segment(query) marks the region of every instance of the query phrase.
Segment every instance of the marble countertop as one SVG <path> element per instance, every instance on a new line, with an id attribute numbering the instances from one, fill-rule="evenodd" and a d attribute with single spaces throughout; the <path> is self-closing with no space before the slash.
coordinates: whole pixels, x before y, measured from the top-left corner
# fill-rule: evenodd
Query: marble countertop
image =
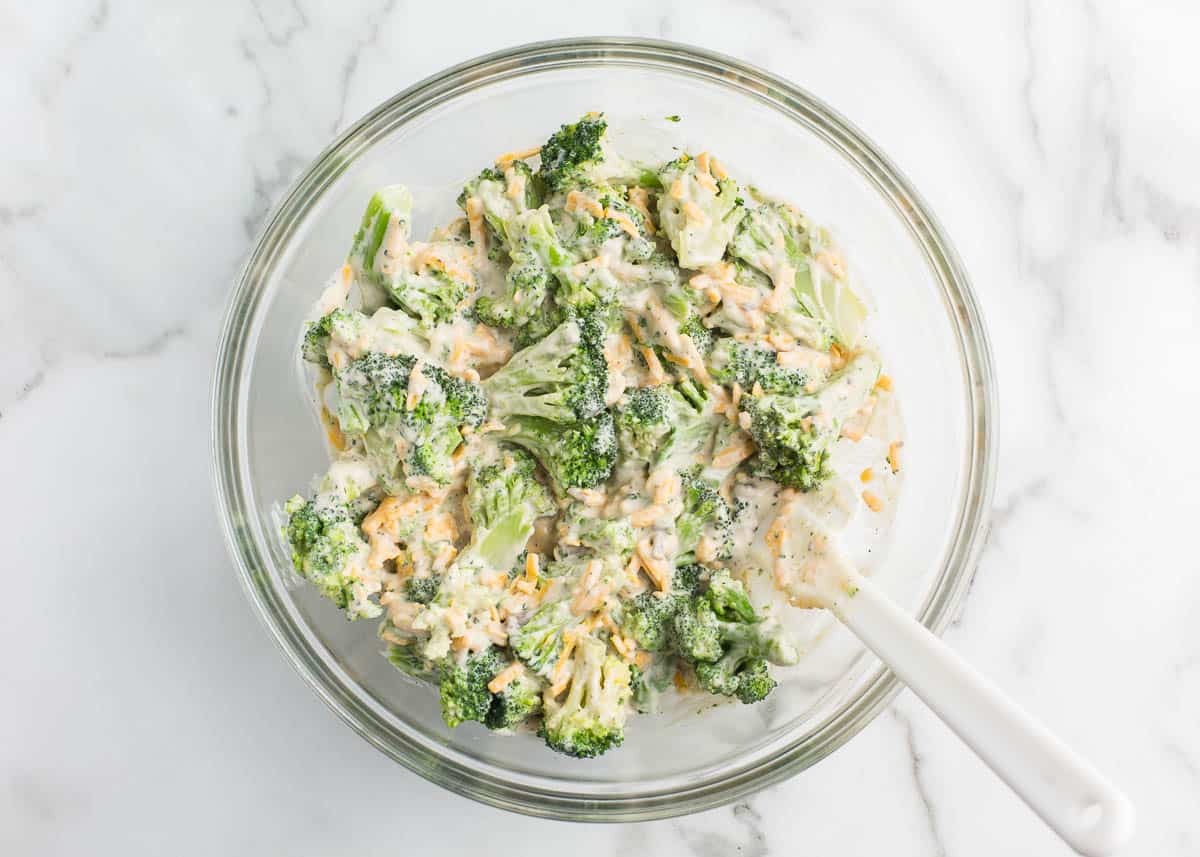
<path id="1" fill-rule="evenodd" d="M 1062 855 L 1069 851 L 908 692 L 850 744 L 800 777 L 735 805 L 694 817 L 635 826 L 576 826 L 507 815 L 444 792 L 387 760 L 341 724 L 288 667 L 244 600 L 218 532 L 209 479 L 209 382 L 219 318 L 233 278 L 268 207 L 335 133 L 391 93 L 449 64 L 520 41 L 600 33 L 666 37 L 727 52 L 795 80 L 838 108 L 894 157 L 942 219 L 973 277 L 990 327 L 1001 386 L 1000 475 L 992 533 L 965 609 L 947 641 L 1123 785 L 1138 805 L 1140 829 L 1129 854 L 1200 855 L 1200 565 L 1195 548 L 1200 457 L 1189 451 L 1200 407 L 1200 151 L 1196 48 L 1200 14 L 1192 4 L 975 4 L 912 1 L 888 6 L 767 0 L 608 0 L 606 17 L 515 0 L 470 21 L 463 4 L 249 0 L 196 4 L 128 0 L 62 0 L 0 9 L 0 342 L 0 470 L 6 489 L 0 634 L 0 853 L 15 855 L 280 855 L 489 853 L 493 839 L 535 837 L 541 853 L 670 857 L 767 854 Z"/>

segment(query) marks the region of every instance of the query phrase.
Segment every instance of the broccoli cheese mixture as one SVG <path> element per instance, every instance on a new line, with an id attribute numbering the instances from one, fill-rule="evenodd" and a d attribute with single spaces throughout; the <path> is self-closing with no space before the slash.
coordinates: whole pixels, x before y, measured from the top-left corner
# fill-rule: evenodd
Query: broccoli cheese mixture
<path id="1" fill-rule="evenodd" d="M 682 154 L 663 164 L 634 163 L 612 150 L 603 116 L 590 114 L 554 133 L 540 148 L 506 154 L 466 183 L 457 201 L 463 214 L 422 241 L 412 239 L 412 197 L 404 186 L 385 187 L 371 198 L 340 273 L 321 297 L 302 340 L 303 356 L 317 371 L 320 409 L 336 458 L 311 495 L 288 500 L 285 532 L 298 572 L 352 618 L 376 619 L 392 665 L 437 687 L 446 725 L 475 721 L 494 731 L 534 728 L 553 751 L 593 758 L 621 744 L 630 711 L 652 711 L 660 694 L 707 694 L 756 704 L 773 692 L 773 667 L 797 663 L 801 648 L 778 620 L 771 595 L 802 608 L 828 538 L 819 526 L 835 482 L 869 516 L 886 503 L 872 488 L 873 472 L 899 472 L 899 441 L 880 445 L 862 472 L 836 473 L 837 448 L 859 442 L 890 385 L 877 355 L 863 344 L 864 304 L 849 285 L 846 261 L 827 233 L 790 206 L 742 186 L 710 153 Z"/>

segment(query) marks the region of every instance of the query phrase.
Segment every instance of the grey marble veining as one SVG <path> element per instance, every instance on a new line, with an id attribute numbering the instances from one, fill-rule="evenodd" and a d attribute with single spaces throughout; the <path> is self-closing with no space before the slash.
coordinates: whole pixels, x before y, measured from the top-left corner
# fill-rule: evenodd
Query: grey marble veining
<path id="1" fill-rule="evenodd" d="M 517 42 L 593 33 L 663 36 L 734 54 L 801 83 L 860 125 L 908 174 L 946 226 L 972 275 L 991 330 L 1001 388 L 1001 472 L 992 532 L 966 607 L 947 640 L 1127 788 L 1141 812 L 1134 854 L 1200 855 L 1200 561 L 1194 551 L 1200 459 L 1192 450 L 1200 399 L 1200 118 L 1196 104 L 1198 9 L 1193 3 L 789 3 L 770 0 L 611 0 L 608 15 L 520 0 L 495 7 L 404 2 L 63 0 L 0 8 L 0 342 L 0 473 L 5 481 L 0 740 L 0 854 L 210 854 L 491 853 L 494 840 L 537 842 L 533 853 L 688 856 L 881 853 L 911 856 L 1064 855 L 1069 851 L 908 693 L 844 748 L 800 777 L 719 811 L 641 826 L 576 826 L 514 817 L 447 794 L 390 763 L 340 724 L 288 668 L 245 604 L 218 536 L 208 479 L 208 390 L 218 322 L 232 280 L 270 206 L 332 135 L 398 89 L 455 62 Z"/>

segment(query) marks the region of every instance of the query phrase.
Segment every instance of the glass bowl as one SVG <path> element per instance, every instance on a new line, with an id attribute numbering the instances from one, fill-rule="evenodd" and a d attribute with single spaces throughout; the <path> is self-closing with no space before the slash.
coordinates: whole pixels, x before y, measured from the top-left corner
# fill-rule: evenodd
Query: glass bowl
<path id="1" fill-rule="evenodd" d="M 436 694 L 399 674 L 380 656 L 372 622 L 351 623 L 296 578 L 280 535 L 279 502 L 306 486 L 328 463 L 295 354 L 300 326 L 325 279 L 341 264 L 365 202 L 376 187 L 402 181 L 414 191 L 416 235 L 451 217 L 459 185 L 501 151 L 536 145 L 560 124 L 593 109 L 606 112 L 621 147 L 662 157 L 674 147 L 717 152 L 733 174 L 795 203 L 838 236 L 874 303 L 874 335 L 905 411 L 905 482 L 886 559 L 874 574 L 891 595 L 936 633 L 950 621 L 965 594 L 984 535 L 994 465 L 994 388 L 987 340 L 967 278 L 949 242 L 921 199 L 881 152 L 836 113 L 800 88 L 737 60 L 678 44 L 634 39 L 587 39 L 530 44 L 455 66 L 396 95 L 342 134 L 301 176 L 267 220 L 230 300 L 219 347 L 213 394 L 213 449 L 217 497 L 227 541 L 251 601 L 296 670 L 351 727 L 386 754 L 434 783 L 491 805 L 539 816 L 595 821 L 638 820 L 682 814 L 725 804 L 803 770 L 845 743 L 887 705 L 899 688 L 896 678 L 833 622 L 818 641 L 813 666 L 795 668 L 768 701 L 754 707 L 722 706 L 688 718 L 632 716 L 623 748 L 597 760 L 574 760 L 549 752 L 535 736 L 497 737 L 471 723 L 450 731 L 440 721 Z"/>

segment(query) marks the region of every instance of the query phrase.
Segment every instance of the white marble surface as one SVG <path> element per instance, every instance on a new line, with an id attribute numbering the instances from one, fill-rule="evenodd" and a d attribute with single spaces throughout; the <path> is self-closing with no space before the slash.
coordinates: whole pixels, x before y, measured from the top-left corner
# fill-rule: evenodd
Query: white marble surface
<path id="1" fill-rule="evenodd" d="M 1200 565 L 1195 548 L 1200 458 L 1194 451 L 1200 381 L 1200 129 L 1196 4 L 982 4 L 911 2 L 879 8 L 833 2 L 605 0 L 605 17 L 514 0 L 469 19 L 467 4 L 224 0 L 209 3 L 61 0 L 0 4 L 0 468 L 4 486 L 0 639 L 0 854 L 178 855 L 477 854 L 533 836 L 537 853 L 592 855 L 1061 855 L 1069 852 L 908 693 L 842 750 L 799 778 L 725 810 L 653 825 L 581 827 L 505 815 L 443 792 L 386 760 L 339 723 L 287 666 L 246 605 L 219 537 L 208 478 L 208 386 L 219 314 L 235 273 L 267 208 L 333 134 L 389 94 L 451 63 L 518 41 L 603 32 L 667 37 L 726 51 L 794 79 L 838 107 L 896 159 L 942 218 L 972 274 L 990 323 L 1001 384 L 1001 469 L 994 529 L 966 609 L 947 640 L 1126 787 L 1141 811 L 1133 855 L 1200 855 Z"/>

